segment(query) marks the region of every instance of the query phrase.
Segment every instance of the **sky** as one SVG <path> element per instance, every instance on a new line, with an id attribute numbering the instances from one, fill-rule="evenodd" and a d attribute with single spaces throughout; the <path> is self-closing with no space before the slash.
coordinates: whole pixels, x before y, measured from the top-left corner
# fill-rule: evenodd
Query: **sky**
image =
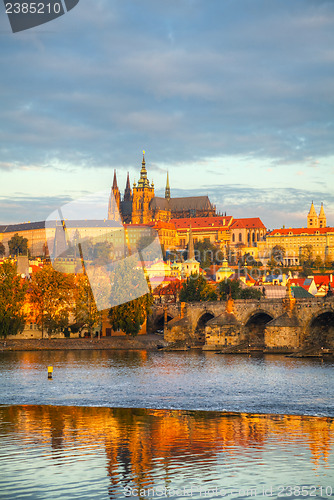
<path id="1" fill-rule="evenodd" d="M 44 220 L 59 206 L 86 195 L 110 188 L 116 167 L 120 190 L 124 189 L 128 170 L 132 182 L 138 180 L 144 149 L 149 180 L 154 181 L 156 195 L 163 195 L 168 170 L 172 196 L 208 195 L 219 211 L 235 217 L 260 217 L 267 228 L 304 226 L 312 199 L 318 212 L 323 201 L 328 225 L 334 224 L 334 1 L 316 0 L 81 0 L 74 9 L 54 21 L 13 35 L 2 2 L 0 9 L 0 223 Z"/>

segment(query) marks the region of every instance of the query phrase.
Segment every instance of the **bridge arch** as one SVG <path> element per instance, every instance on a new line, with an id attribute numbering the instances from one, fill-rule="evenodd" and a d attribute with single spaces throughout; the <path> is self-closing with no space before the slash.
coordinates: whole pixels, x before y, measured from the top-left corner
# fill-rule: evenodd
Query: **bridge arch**
<path id="1" fill-rule="evenodd" d="M 160 313 L 162 314 L 157 315 L 154 322 L 153 327 L 153 332 L 160 331 L 158 330 L 163 330 L 165 325 L 164 320 L 164 313 Z M 167 313 L 167 323 L 175 317 L 168 312 Z"/>
<path id="2" fill-rule="evenodd" d="M 208 321 L 214 318 L 215 316 L 211 311 L 205 310 L 198 315 L 196 322 L 195 332 L 196 342 L 199 345 L 204 345 L 205 343 L 205 327 Z"/>
<path id="3" fill-rule="evenodd" d="M 251 313 L 245 323 L 244 329 L 245 333 L 245 337 L 251 346 L 255 347 L 264 348 L 265 346 L 265 329 L 267 324 L 274 319 L 271 313 L 263 310 L 258 310 Z"/>
<path id="4" fill-rule="evenodd" d="M 318 348 L 330 349 L 334 349 L 334 309 L 328 309 L 321 312 L 313 317 L 310 322 L 307 331 L 307 338 L 305 339 L 307 344 L 314 346 Z"/>

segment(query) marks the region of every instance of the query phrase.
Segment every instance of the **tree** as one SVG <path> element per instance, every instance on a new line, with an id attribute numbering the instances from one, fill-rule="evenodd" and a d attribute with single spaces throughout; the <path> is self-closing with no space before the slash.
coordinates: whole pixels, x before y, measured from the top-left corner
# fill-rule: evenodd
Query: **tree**
<path id="1" fill-rule="evenodd" d="M 29 288 L 29 300 L 34 309 L 34 315 L 37 323 L 41 330 L 43 339 L 45 329 L 49 336 L 53 333 L 61 331 L 68 327 L 70 313 L 73 301 L 73 280 L 72 276 L 55 271 L 51 265 L 47 265 L 32 275 L 31 282 Z"/>
<path id="2" fill-rule="evenodd" d="M 220 282 L 218 286 L 218 290 L 222 301 L 223 300 L 226 301 L 230 297 L 235 300 L 240 298 L 241 294 L 241 282 L 238 280 L 232 280 L 228 279 Z"/>
<path id="3" fill-rule="evenodd" d="M 262 262 L 260 261 L 256 261 L 252 255 L 248 253 L 245 253 L 239 260 L 238 265 L 239 263 L 239 267 L 244 266 L 254 267 L 258 267 L 262 266 Z"/>
<path id="4" fill-rule="evenodd" d="M 138 334 L 142 325 L 151 311 L 151 306 L 153 302 L 152 294 L 148 293 L 145 295 L 123 304 L 111 308 L 108 315 L 112 327 L 114 331 L 120 330 L 124 332 L 128 335 L 130 334 L 134 336 Z"/>
<path id="5" fill-rule="evenodd" d="M 0 243 L 0 256 L 2 257 L 4 256 L 6 251 L 5 248 L 5 247 L 1 241 Z"/>
<path id="6" fill-rule="evenodd" d="M 140 264 L 137 259 L 136 254 L 116 262 L 118 264 L 111 268 L 110 277 L 111 286 L 109 303 L 116 305 L 109 310 L 109 318 L 114 331 L 121 330 L 128 334 L 137 335 L 148 314 L 153 303 L 153 297 L 150 291 L 149 285 L 146 279 Z"/>
<path id="7" fill-rule="evenodd" d="M 204 239 L 204 241 L 197 241 L 194 245 L 196 260 L 200 261 L 200 266 L 201 264 L 202 269 L 208 268 L 215 263 L 221 263 L 223 254 L 219 247 L 212 244 L 208 239 Z"/>
<path id="8" fill-rule="evenodd" d="M 334 262 L 332 262 L 331 258 L 328 256 L 326 256 L 324 263 L 325 267 L 328 269 L 330 269 L 334 267 Z"/>
<path id="9" fill-rule="evenodd" d="M 299 261 L 302 266 L 301 276 L 307 277 L 307 276 L 311 274 L 312 270 L 313 258 L 313 246 L 311 245 L 306 245 L 299 248 Z"/>
<path id="10" fill-rule="evenodd" d="M 284 247 L 280 245 L 276 245 L 272 248 L 271 253 L 271 257 L 269 262 L 269 266 L 270 268 L 274 268 L 278 266 L 283 266 L 283 262 L 286 252 Z"/>
<path id="11" fill-rule="evenodd" d="M 220 295 L 221 299 L 226 301 L 230 297 L 235 300 L 240 299 L 260 299 L 262 295 L 260 290 L 250 287 L 242 288 L 240 280 L 225 280 L 220 282 L 218 288 Z"/>
<path id="12" fill-rule="evenodd" d="M 245 299 L 252 299 L 259 300 L 262 296 L 262 294 L 260 290 L 252 287 L 248 287 L 246 288 L 242 288 L 241 291 L 240 299 L 244 300 Z"/>
<path id="13" fill-rule="evenodd" d="M 217 294 L 215 289 L 207 283 L 206 279 L 201 275 L 196 275 L 189 276 L 186 281 L 183 285 L 180 294 L 180 301 L 183 302 L 213 301 L 217 300 Z"/>
<path id="14" fill-rule="evenodd" d="M 27 255 L 28 251 L 28 239 L 15 233 L 14 235 L 8 242 L 9 251 L 10 255 L 14 256 L 23 255 Z"/>
<path id="15" fill-rule="evenodd" d="M 319 269 L 324 266 L 324 263 L 319 255 L 317 255 L 314 261 L 314 266 L 318 269 Z"/>
<path id="16" fill-rule="evenodd" d="M 75 299 L 75 320 L 80 329 L 87 328 L 91 338 L 93 329 L 100 323 L 100 313 L 97 308 L 88 278 L 87 278 L 86 274 L 78 274 L 75 279 L 74 297 Z"/>
<path id="17" fill-rule="evenodd" d="M 313 246 L 311 245 L 306 245 L 299 248 L 300 255 L 299 260 L 301 265 L 306 267 L 310 267 L 312 266 L 313 256 Z"/>
<path id="18" fill-rule="evenodd" d="M 23 331 L 25 318 L 23 311 L 23 309 L 27 287 L 26 281 L 16 274 L 16 265 L 8 261 L 5 261 L 0 267 L 0 337 L 6 338 L 8 334 L 15 335 Z"/>

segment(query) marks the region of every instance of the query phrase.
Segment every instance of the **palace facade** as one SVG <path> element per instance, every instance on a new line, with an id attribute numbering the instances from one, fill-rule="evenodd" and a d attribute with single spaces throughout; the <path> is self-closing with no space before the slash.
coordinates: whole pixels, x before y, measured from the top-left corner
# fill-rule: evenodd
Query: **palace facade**
<path id="1" fill-rule="evenodd" d="M 326 217 L 323 205 L 322 203 L 318 216 L 314 207 L 313 200 L 307 218 L 307 227 L 301 228 L 286 228 L 276 229 L 267 234 L 266 240 L 263 244 L 259 243 L 259 259 L 264 262 L 270 258 L 272 249 L 276 246 L 280 246 L 284 248 L 285 252 L 283 263 L 287 266 L 300 264 L 301 257 L 307 254 L 313 259 L 320 257 L 322 261 L 334 261 L 334 227 L 326 227 Z"/>

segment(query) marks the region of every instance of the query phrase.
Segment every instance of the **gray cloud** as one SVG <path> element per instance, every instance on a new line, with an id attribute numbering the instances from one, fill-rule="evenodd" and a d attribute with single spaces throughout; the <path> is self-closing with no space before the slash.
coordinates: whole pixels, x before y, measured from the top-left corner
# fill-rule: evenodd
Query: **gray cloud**
<path id="1" fill-rule="evenodd" d="M 252 188 L 248 186 L 240 184 L 233 185 L 203 186 L 203 188 L 196 190 L 172 189 L 172 196 L 199 196 L 204 194 L 208 195 L 212 203 L 216 204 L 218 212 L 230 214 L 235 218 L 256 217 L 260 217 L 267 228 L 271 229 L 280 227 L 284 224 L 288 227 L 306 227 L 306 219 L 312 200 L 314 200 L 316 210 L 320 211 L 321 202 L 323 202 L 327 218 L 327 225 L 334 225 L 334 194 L 330 192 L 325 194 L 321 191 L 314 190 L 310 191 L 299 188 L 277 188 L 273 187 L 268 189 Z M 160 195 L 164 194 L 160 189 Z"/>
<path id="2" fill-rule="evenodd" d="M 130 162 L 130 155 L 144 144 L 154 144 L 155 161 L 165 156 L 171 162 L 181 159 L 186 161 L 203 156 L 248 154 L 282 160 L 303 160 L 306 156 L 333 155 L 333 85 L 334 4 L 330 2 L 255 0 L 242 0 L 234 2 L 204 1 L 157 2 L 146 0 L 139 5 L 131 1 L 95 1 L 93 5 L 83 0 L 71 13 L 52 23 L 47 33 L 41 28 L 5 39 L 6 49 L 1 55 L 0 64 L 4 70 L 0 90 L 4 97 L 1 108 L 1 143 L 7 146 L 0 149 L 2 161 L 7 162 L 45 164 L 50 151 L 63 160 L 77 162 L 82 155 L 86 160 L 81 165 L 87 167 Z M 1 16 L 1 29 L 5 28 L 6 19 Z"/>
<path id="3" fill-rule="evenodd" d="M 18 223 L 32 221 L 43 221 L 57 208 L 71 201 L 71 198 L 67 196 L 51 197 L 39 197 L 27 196 L 23 193 L 16 193 L 14 197 L 0 197 L 0 212 L 1 216 L 0 220 L 0 224 L 5 224 Z"/>

